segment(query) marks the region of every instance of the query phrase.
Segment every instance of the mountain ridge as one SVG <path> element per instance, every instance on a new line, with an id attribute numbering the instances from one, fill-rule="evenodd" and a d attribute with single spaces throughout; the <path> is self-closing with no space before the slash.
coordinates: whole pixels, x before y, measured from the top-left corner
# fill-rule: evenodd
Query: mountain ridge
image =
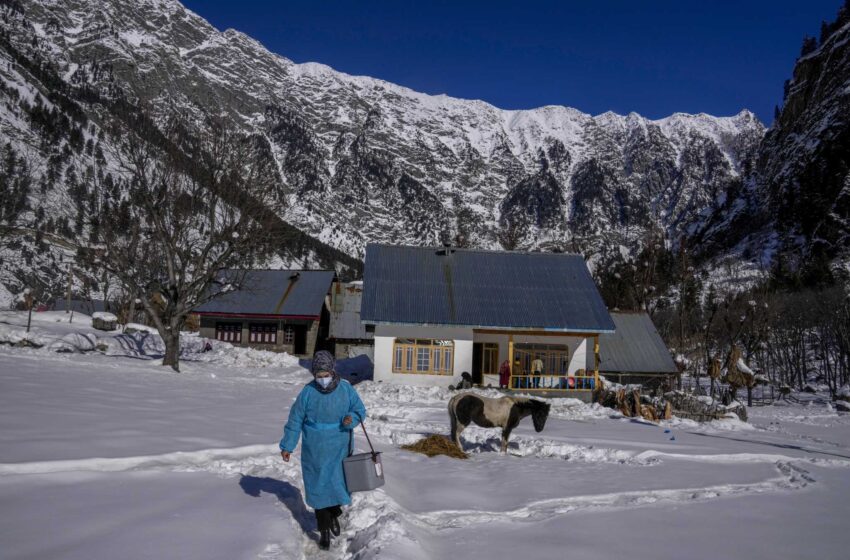
<path id="1" fill-rule="evenodd" d="M 81 131 L 83 138 L 97 140 L 104 108 L 86 100 L 86 90 L 142 104 L 154 120 L 176 110 L 194 127 L 209 110 L 266 139 L 277 164 L 288 205 L 280 217 L 320 243 L 360 260 L 366 241 L 435 245 L 448 239 L 467 246 L 581 252 L 594 265 L 635 259 L 648 238 L 660 233 L 671 247 L 687 239 L 702 261 L 731 258 L 761 269 L 771 254 L 760 254 L 754 239 L 770 233 L 767 202 L 754 176 L 767 129 L 747 108 L 732 116 L 677 113 L 658 119 L 607 112 L 594 116 L 564 105 L 548 105 L 531 109 L 501 109 L 485 101 L 429 94 L 376 78 L 349 75 L 317 62 L 297 63 L 265 48 L 260 42 L 234 29 L 221 31 L 174 0 L 57 0 L 33 0 L 24 5 L 6 0 L 1 29 L 15 47 L 61 77 L 61 87 L 76 96 L 93 132 Z M 0 127 L 14 146 L 44 145 L 43 134 L 20 106 L 20 96 L 38 98 L 38 89 L 27 76 L 15 74 L 10 59 L 2 72 Z M 67 199 L 65 174 L 60 170 L 46 193 L 47 201 Z M 62 146 L 47 148 L 38 153 L 44 167 Z M 739 231 L 746 222 L 759 224 L 758 236 Z"/>

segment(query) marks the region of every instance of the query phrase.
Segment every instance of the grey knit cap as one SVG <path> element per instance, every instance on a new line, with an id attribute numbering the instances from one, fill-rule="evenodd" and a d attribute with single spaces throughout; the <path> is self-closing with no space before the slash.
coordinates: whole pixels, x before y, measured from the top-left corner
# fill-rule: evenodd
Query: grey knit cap
<path id="1" fill-rule="evenodd" d="M 321 371 L 335 372 L 335 358 L 331 353 L 325 350 L 322 350 L 315 353 L 312 360 L 311 371 L 314 377 Z"/>
<path id="2" fill-rule="evenodd" d="M 341 379 L 335 370 L 335 360 L 332 354 L 327 351 L 322 350 L 314 354 L 311 366 L 311 372 L 315 378 L 318 373 L 325 371 L 331 372 L 331 383 L 326 387 L 322 387 L 318 382 L 314 381 L 313 384 L 320 393 L 328 394 L 334 391 L 339 384 Z"/>

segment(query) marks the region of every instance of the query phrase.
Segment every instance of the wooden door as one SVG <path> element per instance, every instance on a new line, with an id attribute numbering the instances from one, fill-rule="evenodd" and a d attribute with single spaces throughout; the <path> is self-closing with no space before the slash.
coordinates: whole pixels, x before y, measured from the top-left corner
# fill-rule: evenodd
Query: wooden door
<path id="1" fill-rule="evenodd" d="M 307 328 L 303 326 L 296 326 L 294 330 L 294 336 L 295 334 L 293 352 L 297 355 L 302 355 L 306 354 L 306 350 Z"/>

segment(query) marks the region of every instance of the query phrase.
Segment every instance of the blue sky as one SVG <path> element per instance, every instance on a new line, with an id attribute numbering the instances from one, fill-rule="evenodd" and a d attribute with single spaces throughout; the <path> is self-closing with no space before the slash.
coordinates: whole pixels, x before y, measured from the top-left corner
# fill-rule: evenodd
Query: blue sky
<path id="1" fill-rule="evenodd" d="M 620 113 L 636 112 L 657 119 L 677 111 L 731 116 L 746 107 L 770 124 L 774 105 L 781 102 L 783 81 L 790 77 L 804 34 L 818 35 L 821 20 L 832 20 L 843 0 L 701 0 L 677 0 L 492 1 L 250 0 L 184 0 L 184 4 L 220 29 L 235 28 L 262 42 L 267 48 L 297 62 L 317 61 L 348 73 L 376 77 L 428 93 L 483 100 L 506 109 L 531 108 L 550 104 L 567 105 L 595 115 L 610 110 Z"/>

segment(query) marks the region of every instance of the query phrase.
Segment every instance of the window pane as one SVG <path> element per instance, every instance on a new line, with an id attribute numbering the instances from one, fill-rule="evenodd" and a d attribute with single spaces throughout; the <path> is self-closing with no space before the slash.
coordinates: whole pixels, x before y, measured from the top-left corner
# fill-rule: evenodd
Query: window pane
<path id="1" fill-rule="evenodd" d="M 406 351 L 406 368 L 404 368 L 408 371 L 412 371 L 413 367 L 413 348 L 407 348 Z"/>
<path id="2" fill-rule="evenodd" d="M 435 372 L 439 372 L 441 369 L 441 350 L 439 349 L 435 349 L 434 352 L 434 368 L 433 368 Z"/>
<path id="3" fill-rule="evenodd" d="M 417 371 L 424 372 L 429 371 L 430 367 L 430 348 L 423 348 L 419 347 L 421 348 L 417 348 Z"/>

